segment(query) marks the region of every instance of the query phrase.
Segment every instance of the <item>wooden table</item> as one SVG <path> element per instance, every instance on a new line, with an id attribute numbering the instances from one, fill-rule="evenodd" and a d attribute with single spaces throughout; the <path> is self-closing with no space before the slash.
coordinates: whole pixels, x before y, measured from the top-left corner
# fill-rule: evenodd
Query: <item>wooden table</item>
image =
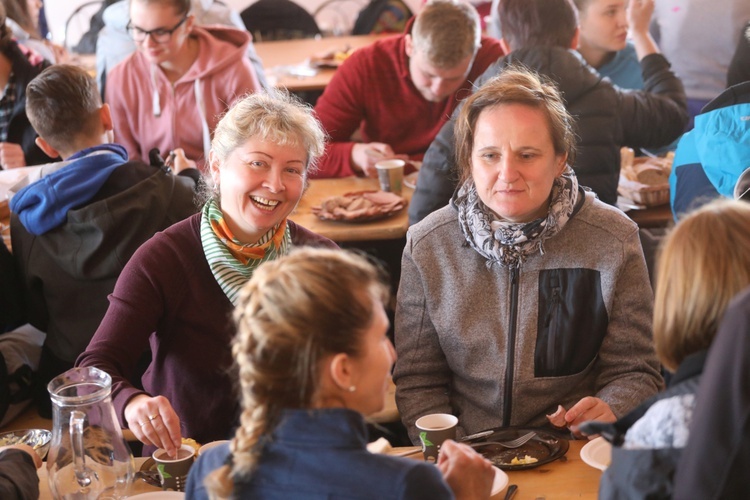
<path id="1" fill-rule="evenodd" d="M 376 35 L 363 35 L 336 37 L 328 37 L 316 39 L 303 39 L 263 42 L 258 42 L 254 44 L 257 53 L 261 58 L 268 77 L 272 80 L 276 78 L 275 83 L 276 87 L 284 87 L 293 92 L 304 91 L 319 91 L 325 88 L 335 73 L 335 69 L 318 69 L 316 74 L 309 76 L 295 76 L 289 73 L 295 69 L 312 70 L 309 64 L 309 57 L 319 56 L 332 51 L 342 50 L 348 48 L 359 48 L 370 44 L 377 40 L 391 35 Z"/>
<path id="2" fill-rule="evenodd" d="M 379 189 L 378 180 L 369 178 L 346 177 L 331 179 L 314 179 L 309 181 L 309 188 L 304 194 L 300 203 L 290 217 L 294 222 L 312 231 L 339 243 L 361 241 L 392 240 L 404 237 L 409 226 L 408 219 L 408 206 L 394 216 L 375 221 L 360 223 L 325 221 L 321 220 L 312 213 L 312 207 L 319 206 L 322 200 L 330 196 L 340 195 L 350 192 Z M 413 189 L 404 186 L 402 195 L 407 201 L 411 200 Z"/>
<path id="3" fill-rule="evenodd" d="M 640 228 L 665 228 L 673 225 L 674 221 L 673 215 L 669 204 L 668 204 L 636 210 L 629 210 L 625 212 L 633 221 L 637 223 Z"/>
<path id="4" fill-rule="evenodd" d="M 48 481 L 49 479 L 46 463 L 38 470 L 40 496 L 39 494 L 39 500 L 53 500 Z M 139 479 L 135 479 L 130 488 L 130 492 L 128 496 L 161 491 L 160 488 L 150 485 Z M 134 470 L 137 472 L 149 457 L 136 457 L 134 460 Z"/>
<path id="5" fill-rule="evenodd" d="M 527 500 L 547 499 L 551 500 L 586 499 L 595 500 L 598 496 L 598 490 L 602 472 L 584 463 L 580 456 L 580 450 L 589 441 L 581 440 L 570 441 L 570 448 L 563 458 L 532 469 L 520 471 L 506 471 L 509 478 L 509 485 L 515 484 L 519 487 L 513 500 Z M 394 448 L 388 453 L 395 454 L 403 454 L 412 449 L 416 452 L 408 458 L 422 459 L 420 447 L 405 447 L 403 448 Z M 503 499 L 508 487 L 491 498 L 495 499 Z"/>
<path id="6" fill-rule="evenodd" d="M 557 499 L 561 500 L 576 499 L 596 499 L 602 472 L 585 464 L 580 457 L 580 450 L 587 441 L 571 441 L 569 450 L 564 458 L 533 469 L 522 471 L 508 471 L 509 484 L 517 484 L 518 490 L 513 500 Z M 46 463 L 38 472 L 40 480 L 40 500 L 52 500 L 49 490 Z M 133 494 L 159 490 L 146 484 L 141 479 L 134 482 Z M 138 471 L 147 458 L 135 458 L 135 469 Z M 497 500 L 503 499 L 508 487 L 492 498 Z M 410 448 L 395 448 L 389 453 L 402 453 Z M 416 453 L 410 457 L 420 459 L 421 451 L 415 447 Z"/>

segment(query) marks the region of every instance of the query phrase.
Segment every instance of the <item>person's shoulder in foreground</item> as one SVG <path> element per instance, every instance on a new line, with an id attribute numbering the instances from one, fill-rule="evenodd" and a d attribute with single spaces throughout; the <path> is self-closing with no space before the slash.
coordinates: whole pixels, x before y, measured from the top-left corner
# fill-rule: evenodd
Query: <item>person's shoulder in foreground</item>
<path id="1" fill-rule="evenodd" d="M 750 468 L 750 398 L 746 389 L 750 374 L 750 289 L 746 289 L 733 300 L 723 318 L 710 350 L 698 391 L 695 410 L 690 430 L 690 437 L 684 450 L 675 475 L 675 499 L 706 498 L 745 499 L 750 488 L 750 477 L 747 473 Z"/>
<path id="2" fill-rule="evenodd" d="M 41 459 L 31 447 L 24 445 L 0 446 L 0 497 L 4 500 L 36 500 L 39 496 L 39 479 L 36 471 L 42 464 Z"/>
<path id="3" fill-rule="evenodd" d="M 352 456 L 348 458 L 364 467 L 354 475 L 364 474 L 363 480 L 388 477 L 390 482 L 375 490 L 364 489 L 357 498 L 370 499 L 383 498 L 384 491 L 401 492 L 399 498 L 433 500 L 454 498 L 445 484 L 438 469 L 431 464 L 410 459 L 373 454 L 363 449 L 358 457 Z M 208 450 L 200 456 L 191 469 L 186 490 L 186 498 L 193 500 L 209 500 L 209 496 L 204 483 L 209 474 L 226 464 L 231 455 L 228 442 Z M 321 489 L 310 483 L 311 490 L 305 493 L 297 492 L 300 496 L 314 495 L 314 491 Z"/>

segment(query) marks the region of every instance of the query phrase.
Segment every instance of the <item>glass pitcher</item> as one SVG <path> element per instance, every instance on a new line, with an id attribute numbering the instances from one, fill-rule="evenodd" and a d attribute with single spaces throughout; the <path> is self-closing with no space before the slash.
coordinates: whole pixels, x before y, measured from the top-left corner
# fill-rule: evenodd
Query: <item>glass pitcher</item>
<path id="1" fill-rule="evenodd" d="M 111 377 L 103 371 L 92 367 L 71 369 L 51 381 L 48 386 L 53 406 L 53 426 L 51 444 L 47 459 L 50 492 L 55 499 L 87 500 L 92 499 L 117 499 L 126 496 L 134 475 L 134 462 L 132 454 L 122 434 L 111 399 Z"/>

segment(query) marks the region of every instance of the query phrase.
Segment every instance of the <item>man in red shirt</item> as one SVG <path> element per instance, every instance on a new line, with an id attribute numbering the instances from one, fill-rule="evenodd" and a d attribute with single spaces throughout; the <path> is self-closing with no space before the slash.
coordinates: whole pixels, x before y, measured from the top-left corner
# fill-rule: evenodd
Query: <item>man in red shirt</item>
<path id="1" fill-rule="evenodd" d="M 378 160 L 396 157 L 420 160 L 436 135 L 458 104 L 459 100 L 471 93 L 472 83 L 493 62 L 504 54 L 497 40 L 481 36 L 481 23 L 475 8 L 458 0 L 432 0 L 408 23 L 404 34 L 383 39 L 356 51 L 342 64 L 318 101 L 314 110 L 331 138 L 326 153 L 319 163 L 321 169 L 312 177 L 340 177 L 352 175 L 376 176 L 374 165 Z M 351 136 L 359 128 L 363 142 L 353 142 Z"/>

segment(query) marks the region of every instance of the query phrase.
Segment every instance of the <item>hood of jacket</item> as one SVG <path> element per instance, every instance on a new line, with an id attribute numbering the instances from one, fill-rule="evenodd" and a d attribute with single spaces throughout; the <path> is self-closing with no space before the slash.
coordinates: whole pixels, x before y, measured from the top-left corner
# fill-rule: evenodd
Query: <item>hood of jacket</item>
<path id="1" fill-rule="evenodd" d="M 52 172 L 16 192 L 10 200 L 10 207 L 13 212 L 17 213 L 26 230 L 35 235 L 40 235 L 63 224 L 66 220 L 68 211 L 72 208 L 83 205 L 93 198 L 115 169 L 127 161 L 127 152 L 123 147 L 116 144 L 107 144 L 75 154 L 69 161 L 63 162 Z"/>
<path id="2" fill-rule="evenodd" d="M 577 51 L 560 47 L 552 47 L 540 46 L 520 49 L 513 51 L 493 64 L 485 73 L 478 85 L 482 84 L 491 76 L 499 74 L 503 68 L 514 65 L 519 65 L 533 70 L 550 78 L 555 82 L 562 93 L 569 109 L 574 102 L 590 93 L 592 89 L 598 85 L 602 78 L 594 69 L 589 66 Z"/>
<path id="3" fill-rule="evenodd" d="M 190 68 L 176 83 L 187 82 L 192 82 L 197 79 L 204 78 L 209 75 L 219 73 L 226 67 L 243 58 L 247 48 L 251 41 L 250 33 L 235 28 L 223 26 L 194 26 L 191 35 L 199 40 L 200 46 L 198 57 Z M 140 59 L 146 64 L 150 64 L 144 56 Z"/>
<path id="4" fill-rule="evenodd" d="M 151 235 L 164 227 L 163 218 L 169 214 L 177 196 L 181 196 L 177 189 L 180 182 L 194 183 L 186 177 L 173 176 L 165 171 L 138 162 L 137 168 L 148 169 L 153 172 L 129 188 L 114 195 L 68 211 L 66 223 L 36 238 L 35 244 L 42 245 L 46 254 L 59 267 L 65 269 L 76 279 L 106 279 L 118 274 L 144 238 L 139 235 Z M 118 168 L 126 168 L 136 162 L 129 162 Z M 172 182 L 164 182 L 163 176 L 169 176 Z"/>

